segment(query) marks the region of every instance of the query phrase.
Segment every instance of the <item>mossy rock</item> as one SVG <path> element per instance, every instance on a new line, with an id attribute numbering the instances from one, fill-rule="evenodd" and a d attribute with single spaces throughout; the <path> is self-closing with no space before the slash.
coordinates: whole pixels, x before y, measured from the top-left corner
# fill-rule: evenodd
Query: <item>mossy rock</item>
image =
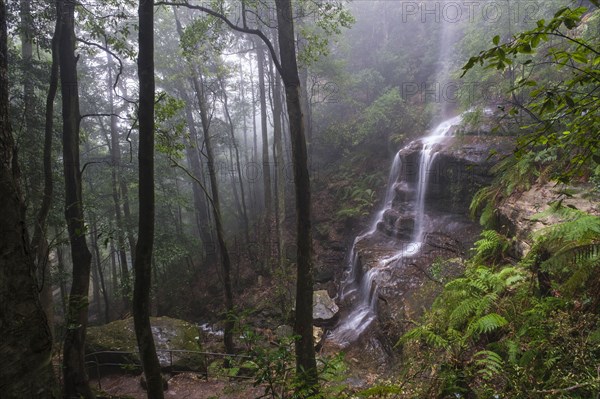
<path id="1" fill-rule="evenodd" d="M 137 345 L 132 317 L 127 319 L 115 321 L 103 326 L 88 328 L 86 340 L 86 361 L 99 363 L 102 367 L 97 367 L 92 363 L 89 372 L 105 374 L 124 370 L 141 371 Z M 206 371 L 206 360 L 204 354 L 177 351 L 202 351 L 199 341 L 200 333 L 197 326 L 182 320 L 165 317 L 152 317 L 150 321 L 160 363 L 164 370 L 173 371 Z"/>

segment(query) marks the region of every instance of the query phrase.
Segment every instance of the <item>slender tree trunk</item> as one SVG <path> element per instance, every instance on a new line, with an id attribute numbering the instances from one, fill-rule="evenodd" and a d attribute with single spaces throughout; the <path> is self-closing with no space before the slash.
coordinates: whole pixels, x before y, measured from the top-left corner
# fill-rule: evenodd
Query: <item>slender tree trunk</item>
<path id="1" fill-rule="evenodd" d="M 297 270 L 296 303 L 294 333 L 300 337 L 295 343 L 296 361 L 296 368 L 301 384 L 299 392 L 309 392 L 308 396 L 318 391 L 318 381 L 312 327 L 312 308 L 313 286 L 312 263 L 311 206 L 310 181 L 308 167 L 307 152 L 303 118 L 301 106 L 301 93 L 296 56 L 294 28 L 293 24 L 291 0 L 276 0 L 279 44 L 281 60 L 282 78 L 285 85 L 285 89 L 292 149 L 296 202 L 297 224 Z"/>
<path id="2" fill-rule="evenodd" d="M 107 82 L 108 96 L 110 111 L 110 139 L 111 161 L 112 162 L 111 171 L 112 184 L 111 185 L 117 231 L 117 243 L 121 269 L 121 296 L 123 304 L 123 314 L 126 314 L 130 309 L 130 302 L 129 297 L 131 290 L 131 281 L 129 273 L 126 252 L 123 219 L 121 209 L 121 199 L 119 193 L 119 188 L 121 161 L 121 153 L 117 128 L 117 119 L 115 112 L 113 86 L 113 65 L 112 56 L 106 51 L 107 65 Z M 105 45 L 108 46 L 108 44 L 105 39 Z"/>
<path id="3" fill-rule="evenodd" d="M 210 183 L 211 203 L 220 255 L 223 272 L 223 277 L 225 306 L 227 312 L 224 329 L 224 340 L 225 348 L 227 353 L 234 353 L 233 334 L 234 323 L 233 314 L 234 309 L 233 302 L 233 293 L 231 277 L 231 259 L 227 248 L 221 216 L 221 210 L 212 143 L 212 139 L 210 135 L 207 108 L 201 77 L 196 72 L 193 65 L 188 61 L 188 67 L 191 74 L 190 80 L 194 89 L 198 103 L 203 131 L 204 145 L 206 151 L 208 172 Z M 182 29 L 175 11 L 177 27 L 178 31 L 181 37 Z"/>
<path id="4" fill-rule="evenodd" d="M 132 225 L 132 221 L 133 219 L 131 214 L 127 183 L 125 179 L 121 173 L 119 182 L 121 198 L 123 205 L 124 226 L 127 233 L 127 240 L 130 248 L 131 258 L 131 264 L 135 263 L 135 255 L 136 241 L 133 230 Z"/>
<path id="5" fill-rule="evenodd" d="M 116 255 L 117 251 L 113 241 L 111 239 L 110 246 L 111 268 L 111 282 L 112 286 L 111 295 L 115 296 L 118 291 L 118 283 L 117 262 Z"/>
<path id="6" fill-rule="evenodd" d="M 62 246 L 60 243 L 60 236 L 58 232 L 55 233 L 58 238 L 59 244 L 56 246 L 57 264 L 58 273 L 60 277 L 59 286 L 61 299 L 61 303 L 63 315 L 66 319 L 67 311 L 67 292 L 68 290 L 66 282 L 66 273 L 64 257 Z"/>
<path id="7" fill-rule="evenodd" d="M 58 398 L 57 385 L 54 379 L 51 360 L 52 350 L 52 339 L 46 318 L 40 305 L 34 271 L 34 259 L 29 247 L 29 238 L 25 226 L 25 205 L 20 191 L 18 163 L 9 118 L 7 28 L 6 23 L 7 15 L 4 0 L 0 0 L 0 219 L 0 318 L 0 357 L 3 363 L 0 368 L 0 391 L 5 398 Z"/>
<path id="8" fill-rule="evenodd" d="M 93 240 L 93 245 L 94 251 L 96 258 L 96 268 L 99 283 L 100 287 L 100 291 L 104 304 L 104 319 L 105 323 L 110 323 L 110 304 L 105 282 L 104 273 L 102 267 L 102 261 L 97 239 L 94 235 Z M 95 222 L 93 229 L 96 230 Z"/>
<path id="9" fill-rule="evenodd" d="M 110 319 L 109 315 L 110 311 L 108 298 L 105 287 L 103 274 L 101 264 L 101 258 L 100 249 L 98 243 L 98 232 L 97 219 L 94 211 L 89 212 L 91 226 L 90 239 L 93 254 L 92 258 L 93 292 L 95 304 L 99 317 L 103 307 L 105 323 L 109 323 Z M 92 197 L 96 196 L 95 190 L 92 177 L 88 176 L 87 181 L 89 192 Z M 86 142 L 85 147 L 86 152 L 89 153 L 90 149 L 89 142 Z M 102 306 L 101 301 L 103 298 L 104 306 Z M 101 299 L 101 292 L 103 297 Z"/>
<path id="10" fill-rule="evenodd" d="M 176 209 L 176 219 L 175 217 L 176 223 L 176 234 L 180 236 L 183 236 L 184 232 L 183 221 L 183 215 L 182 208 L 179 202 L 177 202 Z M 171 178 L 174 180 L 177 199 L 181 197 L 181 193 L 179 187 L 179 181 L 175 175 Z"/>
<path id="11" fill-rule="evenodd" d="M 139 25 L 139 51 L 138 55 L 139 101 L 138 117 L 139 125 L 139 151 L 138 155 L 139 169 L 139 221 L 138 240 L 134 265 L 135 276 L 133 300 L 133 311 L 135 331 L 142 363 L 147 383 L 148 399 L 163 399 L 163 385 L 160 366 L 151 329 L 150 318 L 150 297 L 152 262 L 152 255 L 154 239 L 155 198 L 154 181 L 154 101 L 155 91 L 154 68 L 154 1 L 140 0 L 138 9 Z"/>
<path id="12" fill-rule="evenodd" d="M 220 79 L 220 84 L 223 94 L 223 100 L 224 110 L 230 129 L 230 137 L 235 154 L 235 161 L 241 197 L 241 208 L 244 226 L 244 231 L 247 244 L 250 242 L 249 234 L 249 222 L 246 203 L 245 192 L 242 175 L 240 156 L 233 123 L 229 110 L 228 103 L 228 98 L 224 82 Z"/>
<path id="13" fill-rule="evenodd" d="M 92 256 L 92 265 L 91 269 L 92 281 L 92 288 L 93 298 L 92 303 L 98 315 L 98 321 L 101 320 L 102 306 L 100 294 L 100 284 L 98 270 L 98 265 L 100 261 L 99 249 L 97 246 L 96 233 L 97 235 L 97 225 L 94 217 L 90 215 L 90 224 L 91 229 L 90 240 Z"/>
<path id="14" fill-rule="evenodd" d="M 121 163 L 118 170 L 120 193 L 123 207 L 124 225 L 127 235 L 127 240 L 129 245 L 132 265 L 135 263 L 135 259 L 136 241 L 133 230 L 133 218 L 131 214 L 129 196 L 128 191 L 128 187 L 124 172 Z M 127 97 L 127 85 L 125 84 L 123 79 L 121 79 L 119 85 L 120 90 L 123 92 L 123 97 Z"/>
<path id="15" fill-rule="evenodd" d="M 242 108 L 242 120 L 244 147 L 243 155 L 245 164 L 247 165 L 249 161 L 248 146 L 248 125 L 247 116 L 246 99 L 246 95 L 244 83 L 244 76 L 242 66 L 242 60 L 240 57 L 240 61 L 239 78 L 240 78 L 239 82 L 240 100 Z"/>
<path id="16" fill-rule="evenodd" d="M 269 269 L 271 250 L 271 227 L 272 221 L 271 178 L 270 173 L 268 135 L 267 121 L 266 89 L 265 78 L 266 74 L 265 67 L 264 49 L 261 45 L 257 45 L 257 58 L 258 68 L 259 90 L 261 118 L 262 146 L 262 169 L 265 213 L 265 234 L 266 238 L 265 247 L 265 258 L 266 268 Z"/>
<path id="17" fill-rule="evenodd" d="M 233 149 L 228 145 L 228 151 L 229 155 L 228 159 L 229 165 L 229 173 L 233 197 L 233 201 L 236 211 L 236 215 L 239 220 L 242 220 L 242 226 L 243 224 L 243 215 L 244 213 L 238 189 L 236 174 L 236 170 L 234 164 L 234 158 Z"/>
<path id="18" fill-rule="evenodd" d="M 258 137 L 256 116 L 257 112 L 256 101 L 256 96 L 252 63 L 250 63 L 250 76 L 251 90 L 252 112 L 253 141 L 252 156 L 252 160 L 255 166 L 258 161 L 258 154 L 257 135 Z M 258 215 L 259 211 L 258 190 L 256 181 L 253 181 L 253 211 Z M 254 225 L 258 227 L 256 222 Z"/>
<path id="19" fill-rule="evenodd" d="M 313 148 L 312 143 L 313 139 L 312 124 L 312 112 L 309 95 L 308 94 L 308 68 L 302 64 L 299 69 L 299 73 L 301 92 L 301 105 L 304 117 L 305 117 L 305 132 L 307 143 L 307 151 L 310 157 L 312 153 Z M 305 40 L 300 38 L 299 42 L 299 46 L 305 46 Z"/>
<path id="20" fill-rule="evenodd" d="M 44 178 L 42 200 L 36 218 L 31 245 L 31 249 L 35 256 L 35 263 L 39 282 L 42 286 L 40 294 L 41 302 L 53 332 L 53 318 L 52 287 L 49 276 L 48 259 L 48 245 L 46 237 L 46 221 L 51 206 L 53 191 L 52 168 L 52 139 L 54 100 L 56 95 L 58 80 L 57 40 L 60 27 L 57 22 L 51 44 L 52 60 L 50 75 L 50 82 L 47 96 L 42 170 Z M 32 70 L 33 38 L 33 24 L 31 12 L 31 0 L 21 0 L 21 32 L 23 68 L 23 80 L 25 126 L 26 134 L 31 137 L 32 142 L 37 142 L 35 122 L 34 118 L 35 112 L 34 74 Z"/>
<path id="21" fill-rule="evenodd" d="M 283 154 L 282 135 L 282 126 L 281 119 L 282 115 L 281 90 L 281 84 L 280 77 L 274 72 L 272 63 L 270 63 L 270 76 L 272 83 L 273 119 L 274 132 L 273 149 L 273 159 L 275 159 L 275 174 L 276 172 L 275 184 L 276 200 L 275 213 L 277 240 L 277 244 L 278 266 L 283 269 L 284 263 L 284 245 L 283 226 L 285 215 L 285 167 Z"/>
<path id="22" fill-rule="evenodd" d="M 63 155 L 65 182 L 65 215 L 67 223 L 73 267 L 72 283 L 69 300 L 63 355 L 63 366 L 65 393 L 67 397 L 95 398 L 90 388 L 84 362 L 84 345 L 88 319 L 88 296 L 91 261 L 91 254 L 88 248 L 85 232 L 79 152 L 79 125 L 80 121 L 78 88 L 75 51 L 74 14 L 74 3 L 68 1 L 58 0 L 61 25 L 59 45 L 59 56 L 63 122 Z"/>
<path id="23" fill-rule="evenodd" d="M 208 213 L 207 196 L 198 182 L 194 181 L 192 185 L 196 225 L 198 230 L 199 235 L 202 240 L 206 254 L 210 253 L 213 240 L 210 229 L 211 225 Z M 192 103 L 183 88 L 179 91 L 186 104 L 185 109 L 187 125 L 190 135 L 189 140 L 186 140 L 186 153 L 192 174 L 198 179 L 203 177 L 202 165 L 197 146 L 198 138 L 198 133 L 193 116 Z"/>
<path id="24" fill-rule="evenodd" d="M 224 230 L 222 225 L 219 193 L 211 139 L 210 134 L 204 94 L 201 82 L 194 75 L 193 80 L 194 87 L 198 101 L 200 110 L 204 136 L 204 141 L 208 162 L 208 169 L 211 188 L 213 214 L 223 271 L 223 279 L 225 299 L 225 304 L 227 313 L 225 322 L 224 335 L 224 342 L 227 353 L 234 353 L 233 334 L 234 323 L 233 316 L 233 294 L 231 276 L 231 262 L 229 253 L 226 243 Z"/>

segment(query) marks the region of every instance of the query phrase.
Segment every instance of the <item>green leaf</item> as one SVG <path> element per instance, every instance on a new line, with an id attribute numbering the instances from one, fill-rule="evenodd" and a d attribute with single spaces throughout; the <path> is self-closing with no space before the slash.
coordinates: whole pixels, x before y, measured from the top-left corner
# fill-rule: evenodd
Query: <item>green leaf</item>
<path id="1" fill-rule="evenodd" d="M 575 103 L 571 97 L 567 94 L 565 96 L 564 94 L 564 99 L 568 106 L 572 108 L 575 107 Z M 563 132 L 563 134 L 567 133 L 568 134 L 567 132 Z"/>
<path id="2" fill-rule="evenodd" d="M 587 64 L 589 60 L 588 59 L 585 55 L 579 52 L 576 52 L 571 54 L 572 59 L 578 62 L 583 64 Z"/>

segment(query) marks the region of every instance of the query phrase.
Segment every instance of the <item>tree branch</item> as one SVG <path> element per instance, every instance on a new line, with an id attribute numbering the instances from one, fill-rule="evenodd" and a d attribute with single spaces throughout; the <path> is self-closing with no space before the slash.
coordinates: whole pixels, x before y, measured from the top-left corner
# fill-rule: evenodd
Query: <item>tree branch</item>
<path id="1" fill-rule="evenodd" d="M 120 114 L 112 113 L 93 113 L 89 114 L 84 114 L 80 116 L 80 121 L 87 117 L 103 117 L 114 116 L 120 119 L 124 120 L 128 120 L 128 118 L 123 118 L 125 117 L 120 116 Z"/>
<path id="2" fill-rule="evenodd" d="M 544 390 L 535 390 L 531 391 L 534 393 L 553 394 L 558 394 L 560 393 L 572 391 L 580 388 L 588 386 L 592 384 L 591 382 L 587 382 L 585 383 L 575 384 L 575 385 L 565 388 L 550 389 Z"/>
<path id="3" fill-rule="evenodd" d="M 118 83 L 123 70 L 123 65 L 121 59 L 113 52 L 107 47 L 97 43 L 91 42 L 87 40 L 80 38 L 75 39 L 80 42 L 88 45 L 97 47 L 108 53 L 118 61 L 119 65 L 119 70 L 116 76 L 115 81 L 113 85 L 113 90 L 115 90 Z"/>
<path id="4" fill-rule="evenodd" d="M 227 24 L 232 29 L 239 32 L 258 36 L 265 44 L 268 48 L 274 63 L 279 73 L 282 74 L 282 68 L 273 45 L 264 33 L 258 29 L 253 29 L 236 25 L 224 15 L 206 7 L 197 5 L 193 5 L 186 2 L 180 2 L 160 1 L 155 3 L 155 6 L 166 5 L 164 6 L 183 7 L 201 11 L 221 20 Z"/>
<path id="5" fill-rule="evenodd" d="M 170 157 L 169 156 L 169 160 L 172 162 L 172 166 L 180 169 L 189 177 L 196 183 L 197 183 L 206 196 L 210 203 L 212 208 L 214 209 L 215 205 L 211 196 L 208 192 L 204 186 L 203 182 L 197 177 L 192 174 L 189 170 L 182 165 L 177 162 L 174 158 Z"/>

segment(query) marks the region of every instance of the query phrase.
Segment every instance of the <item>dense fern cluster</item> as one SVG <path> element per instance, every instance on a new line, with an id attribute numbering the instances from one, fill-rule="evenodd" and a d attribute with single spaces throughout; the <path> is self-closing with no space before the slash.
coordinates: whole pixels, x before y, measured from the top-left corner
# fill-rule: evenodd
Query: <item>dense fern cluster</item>
<path id="1" fill-rule="evenodd" d="M 448 397 L 459 394 L 463 397 L 558 398 L 595 398 L 600 391 L 600 310 L 598 273 L 600 265 L 600 218 L 562 205 L 559 201 L 535 218 L 558 217 L 563 221 L 538 231 L 533 235 L 534 244 L 529 254 L 516 265 L 500 265 L 510 240 L 495 231 L 485 230 L 475 245 L 474 254 L 463 276 L 448 283 L 430 311 L 426 313 L 419 325 L 405 334 L 398 343 L 407 357 L 406 375 L 418 376 L 407 383 L 426 397 Z M 543 284 L 549 284 L 550 290 L 543 290 Z"/>

